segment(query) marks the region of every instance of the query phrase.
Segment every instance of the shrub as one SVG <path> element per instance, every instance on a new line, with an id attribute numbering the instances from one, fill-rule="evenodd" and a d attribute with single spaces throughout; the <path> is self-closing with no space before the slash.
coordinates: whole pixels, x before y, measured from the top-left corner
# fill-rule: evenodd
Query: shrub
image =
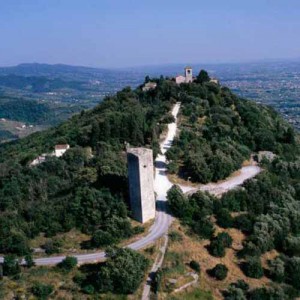
<path id="1" fill-rule="evenodd" d="M 141 226 L 135 226 L 133 229 L 133 234 L 140 234 L 144 232 L 145 232 L 145 228 Z"/>
<path id="2" fill-rule="evenodd" d="M 195 271 L 199 273 L 200 273 L 201 270 L 200 265 L 197 261 L 193 260 L 192 260 L 189 265 L 190 265 L 191 268 Z"/>
<path id="3" fill-rule="evenodd" d="M 43 300 L 48 298 L 48 297 L 53 291 L 54 290 L 52 285 L 44 284 L 40 283 L 36 283 L 32 286 L 31 290 L 33 294 L 34 295 L 39 299 Z"/>
<path id="4" fill-rule="evenodd" d="M 72 269 L 76 267 L 78 262 L 76 257 L 68 256 L 63 260 L 63 261 L 58 264 L 58 267 L 63 270 L 68 272 L 72 270 Z"/>
<path id="5" fill-rule="evenodd" d="M 85 285 L 82 289 L 83 292 L 87 294 L 91 294 L 90 295 L 94 294 L 95 290 L 94 286 L 90 284 L 86 284 L 88 285 Z"/>
<path id="6" fill-rule="evenodd" d="M 216 257 L 224 257 L 225 255 L 225 248 L 223 244 L 220 240 L 216 239 L 215 239 L 213 240 L 212 240 L 208 248 L 210 254 Z"/>
<path id="7" fill-rule="evenodd" d="M 91 241 L 91 246 L 96 248 L 101 247 L 103 247 L 111 245 L 117 241 L 117 239 L 109 232 L 101 230 L 97 230 L 97 231 L 93 233 Z"/>
<path id="8" fill-rule="evenodd" d="M 208 248 L 210 254 L 216 257 L 224 257 L 225 255 L 225 247 L 231 247 L 232 243 L 232 239 L 228 233 L 224 232 L 223 233 L 219 233 L 211 242 Z"/>
<path id="9" fill-rule="evenodd" d="M 45 250 L 46 254 L 52 255 L 51 254 L 58 253 L 60 252 L 61 242 L 59 240 L 53 239 L 48 240 L 45 244 L 44 244 L 42 248 Z"/>
<path id="10" fill-rule="evenodd" d="M 151 287 L 153 292 L 156 294 L 160 291 L 161 287 L 161 281 L 163 273 L 164 272 L 160 269 L 158 269 L 154 276 L 152 283 L 152 286 Z"/>
<path id="11" fill-rule="evenodd" d="M 213 277 L 214 277 L 218 280 L 223 280 L 227 277 L 228 269 L 225 265 L 221 264 L 217 264 L 213 269 L 209 270 L 208 269 L 208 274 Z"/>
<path id="12" fill-rule="evenodd" d="M 210 239 L 213 235 L 215 231 L 215 229 L 211 221 L 207 219 L 202 219 L 200 220 L 192 223 L 192 229 L 196 234 L 205 239 Z"/>
<path id="13" fill-rule="evenodd" d="M 179 165 L 174 161 L 171 162 L 167 165 L 168 171 L 170 174 L 174 174 L 178 173 L 179 167 Z"/>
<path id="14" fill-rule="evenodd" d="M 226 232 L 221 232 L 223 233 L 219 233 L 216 238 L 217 239 L 221 241 L 224 247 L 228 248 L 232 246 L 232 241 L 233 241 L 230 235 Z"/>
<path id="15" fill-rule="evenodd" d="M 248 283 L 247 283 L 243 280 L 239 280 L 235 282 L 230 284 L 230 286 L 237 288 L 238 288 L 244 291 L 248 291 L 249 290 L 249 286 Z"/>
<path id="16" fill-rule="evenodd" d="M 242 269 L 245 275 L 251 278 L 261 278 L 264 274 L 260 259 L 259 257 L 248 257 L 244 263 L 242 265 Z"/>
<path id="17" fill-rule="evenodd" d="M 182 235 L 179 233 L 175 231 L 173 231 L 169 233 L 169 237 L 172 242 L 175 242 L 182 241 Z"/>

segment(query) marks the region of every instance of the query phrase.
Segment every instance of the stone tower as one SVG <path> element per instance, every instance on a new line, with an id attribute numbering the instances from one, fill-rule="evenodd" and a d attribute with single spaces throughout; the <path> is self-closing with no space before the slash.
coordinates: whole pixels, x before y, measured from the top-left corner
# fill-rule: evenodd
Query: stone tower
<path id="1" fill-rule="evenodd" d="M 154 218 L 156 209 L 155 206 L 155 201 L 153 177 L 153 153 L 151 149 L 143 148 L 128 148 L 127 151 L 128 171 L 129 183 L 130 200 L 131 208 L 133 214 L 133 218 L 139 222 L 144 223 Z"/>
<path id="2" fill-rule="evenodd" d="M 188 83 L 193 81 L 193 77 L 192 68 L 190 67 L 186 67 L 185 70 L 185 82 Z"/>

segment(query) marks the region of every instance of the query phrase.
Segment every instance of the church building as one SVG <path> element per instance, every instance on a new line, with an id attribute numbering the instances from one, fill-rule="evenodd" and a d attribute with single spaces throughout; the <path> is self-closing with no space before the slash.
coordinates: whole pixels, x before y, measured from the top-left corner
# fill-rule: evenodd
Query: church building
<path id="1" fill-rule="evenodd" d="M 189 83 L 193 81 L 193 72 L 191 67 L 186 67 L 184 70 L 185 76 L 180 75 L 175 77 L 175 82 L 178 84 L 185 83 Z"/>

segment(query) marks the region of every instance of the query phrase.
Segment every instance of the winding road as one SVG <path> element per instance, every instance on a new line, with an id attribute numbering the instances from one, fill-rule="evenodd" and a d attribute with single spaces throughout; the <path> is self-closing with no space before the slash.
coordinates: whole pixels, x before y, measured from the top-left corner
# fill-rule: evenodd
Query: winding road
<path id="1" fill-rule="evenodd" d="M 160 145 L 161 152 L 155 161 L 155 173 L 154 188 L 156 195 L 156 218 L 147 235 L 136 241 L 126 246 L 127 247 L 136 250 L 142 249 L 155 241 L 166 233 L 172 221 L 172 216 L 167 211 L 167 207 L 166 203 L 167 199 L 167 192 L 173 185 L 169 180 L 167 176 L 166 160 L 165 153 L 171 146 L 177 131 L 177 117 L 180 107 L 180 103 L 176 103 L 172 110 L 172 114 L 175 118 L 175 122 L 168 124 L 168 129 L 166 137 Z M 90 263 L 96 262 L 105 259 L 105 251 L 93 253 L 72 255 L 77 258 L 79 264 Z M 66 257 L 61 255 L 62 256 L 54 256 L 41 258 L 37 258 L 34 260 L 37 265 L 55 265 L 62 261 Z M 247 179 L 256 175 L 259 170 L 257 168 L 255 172 L 251 172 L 248 175 L 242 172 L 243 176 L 240 177 L 233 182 L 231 182 L 229 189 L 233 188 L 238 185 L 243 183 Z M 212 186 L 207 185 L 207 188 L 200 188 L 210 191 L 210 189 L 216 189 L 218 184 L 212 184 Z M 0 263 L 3 262 L 3 257 L 0 257 Z M 190 191 L 188 187 L 185 191 L 186 192 Z M 23 260 L 22 263 L 26 263 Z M 224 184 L 225 180 L 222 184 Z"/>

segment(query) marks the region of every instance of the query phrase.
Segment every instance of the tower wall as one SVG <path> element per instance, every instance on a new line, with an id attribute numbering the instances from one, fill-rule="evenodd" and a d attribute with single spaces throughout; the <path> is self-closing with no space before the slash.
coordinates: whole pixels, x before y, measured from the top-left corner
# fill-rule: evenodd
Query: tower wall
<path id="1" fill-rule="evenodd" d="M 152 150 L 144 148 L 129 148 L 127 151 L 128 171 L 129 183 L 130 200 L 131 208 L 133 214 L 133 218 L 139 222 L 144 223 L 151 219 L 155 218 L 155 200 L 153 178 L 153 155 Z"/>
<path id="2" fill-rule="evenodd" d="M 188 83 L 193 81 L 193 75 L 192 68 L 190 67 L 186 67 L 185 70 L 185 82 Z"/>

